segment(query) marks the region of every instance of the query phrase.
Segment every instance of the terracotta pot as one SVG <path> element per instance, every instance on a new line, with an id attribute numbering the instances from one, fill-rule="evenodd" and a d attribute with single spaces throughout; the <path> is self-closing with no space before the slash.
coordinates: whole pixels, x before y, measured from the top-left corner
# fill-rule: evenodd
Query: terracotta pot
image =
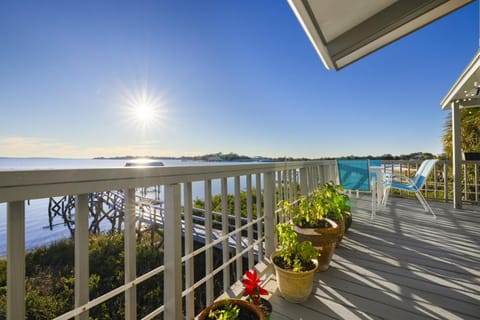
<path id="1" fill-rule="evenodd" d="M 295 271 L 286 270 L 280 267 L 273 263 L 275 270 L 277 285 L 279 290 L 281 294 L 287 301 L 295 303 L 301 303 L 307 300 L 311 293 L 312 292 L 314 275 L 316 268 L 308 271 L 294 272 Z M 275 252 L 271 257 L 271 261 L 274 261 L 274 257 L 279 255 L 279 252 Z M 312 261 L 317 265 L 316 261 Z"/>
<path id="2" fill-rule="evenodd" d="M 337 223 L 331 219 L 325 218 L 329 225 L 329 227 L 321 228 L 302 228 L 294 225 L 294 229 L 298 236 L 298 241 L 311 241 L 313 245 L 317 248 L 319 252 L 318 265 L 317 271 L 325 271 L 329 268 L 330 262 L 334 252 L 336 244 L 338 240 L 339 232 L 339 227 Z"/>
<path id="3" fill-rule="evenodd" d="M 211 310 L 215 310 L 223 307 L 224 304 L 228 301 L 233 304 L 238 305 L 240 309 L 239 319 L 252 319 L 265 320 L 265 316 L 262 310 L 257 306 L 247 301 L 240 299 L 224 299 L 215 302 L 208 307 L 202 311 L 198 317 L 199 320 L 206 320 L 210 319 L 208 316 Z M 248 316 L 254 316 L 252 317 Z"/>

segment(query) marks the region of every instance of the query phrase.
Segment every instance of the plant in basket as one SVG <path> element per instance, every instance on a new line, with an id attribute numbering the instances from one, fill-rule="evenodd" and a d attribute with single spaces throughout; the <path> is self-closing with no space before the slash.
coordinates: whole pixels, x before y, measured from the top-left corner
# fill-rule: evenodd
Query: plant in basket
<path id="1" fill-rule="evenodd" d="M 242 283 L 244 287 L 243 296 L 246 296 L 248 301 L 260 307 L 265 315 L 266 319 L 270 319 L 269 318 L 272 312 L 272 307 L 271 303 L 267 300 L 261 297 L 261 295 L 268 295 L 268 291 L 263 288 L 260 284 L 262 281 L 258 276 L 256 270 L 252 271 L 247 271 L 243 280 L 242 279 Z"/>

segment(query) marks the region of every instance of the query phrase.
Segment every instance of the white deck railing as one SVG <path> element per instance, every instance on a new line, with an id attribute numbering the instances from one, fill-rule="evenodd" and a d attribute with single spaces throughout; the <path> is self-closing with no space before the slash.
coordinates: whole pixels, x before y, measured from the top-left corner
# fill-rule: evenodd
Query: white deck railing
<path id="1" fill-rule="evenodd" d="M 424 187 L 423 192 L 426 198 L 442 201 L 453 201 L 453 187 L 454 181 L 452 165 L 452 161 L 446 160 L 439 160 L 430 174 Z M 476 204 L 480 204 L 480 161 L 462 161 L 462 174 L 461 178 L 462 192 L 462 201 L 469 203 Z M 411 177 L 415 174 L 416 169 L 420 166 L 421 161 L 395 160 L 384 160 L 383 163 L 385 170 L 390 171 L 395 170 Z"/>
<path id="2" fill-rule="evenodd" d="M 207 305 L 215 299 L 213 287 L 213 275 L 223 273 L 224 292 L 228 290 L 231 282 L 229 269 L 232 264 L 238 281 L 242 276 L 242 256 L 248 256 L 248 269 L 255 265 L 254 250 L 258 251 L 257 261 L 261 262 L 274 251 L 274 227 L 276 222 L 275 211 L 277 201 L 281 199 L 295 200 L 299 186 L 302 194 L 310 193 L 318 184 L 337 178 L 335 161 L 307 161 L 297 162 L 207 166 L 144 168 L 14 171 L 0 172 L 0 203 L 7 202 L 7 320 L 25 319 L 25 200 L 76 194 L 75 230 L 75 286 L 74 309 L 56 318 L 59 319 L 88 319 L 89 310 L 118 295 L 125 294 L 125 319 L 137 319 L 136 287 L 151 277 L 163 273 L 164 279 L 164 303 L 157 306 L 155 310 L 143 319 L 150 319 L 162 313 L 165 319 L 193 318 L 195 314 L 194 307 L 194 291 L 205 283 Z M 93 300 L 89 300 L 88 207 L 88 193 L 124 189 L 126 200 L 124 223 L 124 256 L 125 280 L 123 285 Z M 140 276 L 136 272 L 135 189 L 147 186 L 163 186 L 165 206 L 164 225 L 164 264 Z M 185 230 L 192 230 L 192 182 L 203 182 L 205 193 L 205 246 L 198 250 L 194 250 L 192 232 L 185 232 L 185 252 L 182 257 L 181 227 L 183 223 Z M 221 184 L 223 237 L 212 240 L 212 183 L 216 179 Z M 204 252 L 206 256 L 206 277 L 194 282 L 194 272 L 193 257 Z M 229 233 L 226 201 L 228 192 L 235 195 L 235 230 Z M 241 177 L 247 193 L 247 222 L 242 221 L 240 209 Z M 223 245 L 223 264 L 214 270 L 212 254 L 213 246 Z M 256 189 L 262 193 L 264 202 L 262 209 L 261 198 L 257 192 L 257 219 L 253 219 L 252 190 L 254 180 Z M 228 238 L 236 235 L 236 248 L 232 259 L 228 253 Z M 241 230 L 247 231 L 247 246 L 242 243 Z M 227 179 L 234 179 L 234 190 L 228 190 Z M 253 227 L 256 223 L 258 232 L 254 238 Z M 183 222 L 181 212 L 182 193 L 183 197 Z M 181 310 L 184 298 L 185 309 Z"/>

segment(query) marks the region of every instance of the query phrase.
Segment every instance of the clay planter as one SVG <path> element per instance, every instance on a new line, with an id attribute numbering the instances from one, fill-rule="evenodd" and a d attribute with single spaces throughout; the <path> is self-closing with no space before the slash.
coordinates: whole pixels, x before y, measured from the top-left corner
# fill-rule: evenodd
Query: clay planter
<path id="1" fill-rule="evenodd" d="M 317 247 L 319 251 L 318 264 L 317 271 L 326 271 L 329 267 L 331 259 L 332 258 L 339 235 L 339 225 L 334 221 L 327 218 L 323 218 L 325 225 L 324 227 L 307 228 L 301 227 L 295 225 L 294 229 L 298 236 L 298 241 L 311 241 L 314 247 Z"/>
<path id="2" fill-rule="evenodd" d="M 316 268 L 311 269 L 313 270 L 296 272 L 284 269 L 273 263 L 275 271 L 277 284 L 279 290 L 282 296 L 288 301 L 294 303 L 301 303 L 307 300 L 310 295 L 312 291 L 313 285 L 313 280 Z M 275 252 L 271 257 L 271 261 L 274 261 L 275 256 L 279 256 L 279 252 Z M 317 265 L 313 259 L 312 261 Z"/>
<path id="3" fill-rule="evenodd" d="M 265 316 L 262 310 L 257 306 L 247 301 L 240 299 L 224 299 L 213 303 L 208 307 L 202 311 L 198 317 L 199 320 L 205 320 L 212 319 L 208 317 L 210 310 L 214 310 L 222 308 L 226 301 L 229 301 L 231 304 L 238 305 L 240 309 L 240 311 L 238 319 L 253 320 L 265 320 Z"/>

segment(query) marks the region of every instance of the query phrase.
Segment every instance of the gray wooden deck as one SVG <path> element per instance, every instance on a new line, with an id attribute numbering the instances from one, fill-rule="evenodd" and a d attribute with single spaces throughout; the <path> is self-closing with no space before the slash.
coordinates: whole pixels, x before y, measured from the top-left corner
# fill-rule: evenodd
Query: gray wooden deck
<path id="1" fill-rule="evenodd" d="M 370 221 L 369 198 L 363 197 L 358 199 L 352 199 L 352 209 L 354 221 L 344 240 L 336 250 L 330 269 L 325 272 L 316 274 L 313 293 L 307 302 L 300 304 L 293 304 L 284 300 L 277 291 L 274 279 L 264 284 L 273 294 L 270 300 L 273 304 L 274 312 L 271 319 L 480 319 L 480 206 L 465 206 L 463 210 L 454 210 L 451 204 L 429 202 L 438 216 L 436 220 L 422 210 L 419 201 L 395 198 L 390 199 L 386 209 L 377 213 L 376 220 Z"/>

